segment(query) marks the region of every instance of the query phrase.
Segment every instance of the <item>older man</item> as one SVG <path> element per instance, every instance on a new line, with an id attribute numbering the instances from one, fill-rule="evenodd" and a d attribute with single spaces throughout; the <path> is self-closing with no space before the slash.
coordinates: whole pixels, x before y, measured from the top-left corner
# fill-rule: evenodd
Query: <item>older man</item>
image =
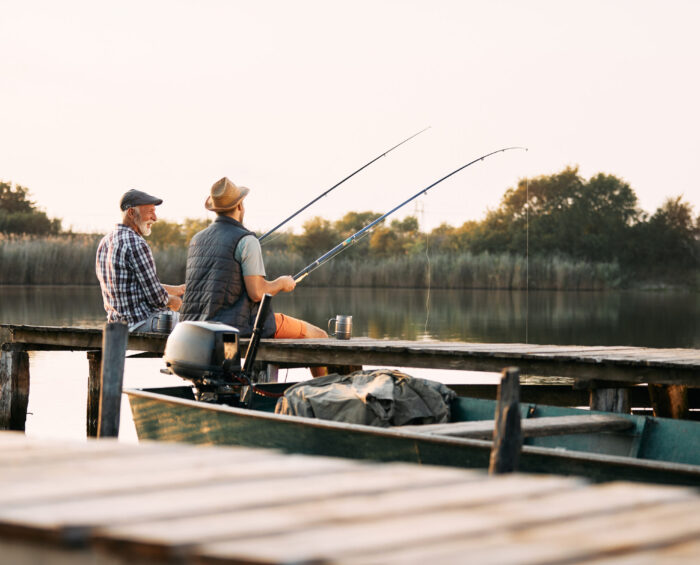
<path id="1" fill-rule="evenodd" d="M 150 235 L 152 226 L 157 220 L 155 206 L 162 204 L 163 200 L 141 191 L 132 189 L 126 192 L 121 199 L 122 222 L 111 232 L 102 238 L 97 249 L 96 262 L 96 273 L 99 280 L 108 322 L 123 321 L 129 324 L 129 331 L 153 331 L 158 315 L 167 309 L 175 311 L 179 310 L 186 285 L 167 285 L 160 283 L 150 247 L 143 237 Z"/>
<path id="2" fill-rule="evenodd" d="M 251 335 L 260 302 L 264 294 L 276 295 L 280 292 L 292 292 L 296 284 L 292 276 L 281 276 L 269 282 L 266 277 L 261 248 L 257 237 L 243 226 L 245 212 L 244 199 L 249 192 L 249 188 L 237 186 L 225 176 L 214 184 L 205 203 L 206 209 L 217 213 L 217 218 L 211 225 L 193 237 L 188 251 L 186 277 L 186 290 L 181 315 L 181 320 L 208 320 L 219 321 L 236 327 L 242 336 Z M 273 313 L 271 308 L 263 326 L 262 337 L 289 338 L 324 338 L 328 335 L 324 330 L 304 321 L 279 313 Z M 311 369 L 313 376 L 321 376 L 327 373 L 325 366 Z"/>

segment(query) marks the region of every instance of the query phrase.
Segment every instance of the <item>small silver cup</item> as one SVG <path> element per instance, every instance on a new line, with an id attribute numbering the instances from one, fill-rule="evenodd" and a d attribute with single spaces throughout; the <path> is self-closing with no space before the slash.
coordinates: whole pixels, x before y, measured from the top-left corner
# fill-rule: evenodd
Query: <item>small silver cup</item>
<path id="1" fill-rule="evenodd" d="M 170 333 L 179 320 L 179 313 L 171 311 L 163 311 L 159 313 L 154 325 L 155 325 L 154 331 L 161 333 Z"/>
<path id="2" fill-rule="evenodd" d="M 352 316 L 342 315 L 338 315 L 328 320 L 328 330 L 329 334 L 337 339 L 342 339 L 347 340 L 351 338 L 352 332 Z M 331 325 L 334 324 L 334 329 L 331 331 Z"/>

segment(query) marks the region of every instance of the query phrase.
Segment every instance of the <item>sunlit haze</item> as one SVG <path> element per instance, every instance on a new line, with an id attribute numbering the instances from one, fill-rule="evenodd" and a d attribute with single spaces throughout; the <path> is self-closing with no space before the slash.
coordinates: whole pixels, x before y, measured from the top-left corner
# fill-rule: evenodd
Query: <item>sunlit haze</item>
<path id="1" fill-rule="evenodd" d="M 386 211 L 454 169 L 483 154 L 512 145 L 528 146 L 529 150 L 500 153 L 459 173 L 395 215 L 417 214 L 424 229 L 482 218 L 520 178 L 558 172 L 568 165 L 578 165 L 584 179 L 602 171 L 625 179 L 638 195 L 641 208 L 652 213 L 666 197 L 681 195 L 700 213 L 697 161 L 700 150 L 699 2 L 693 1 L 353 1 L 124 1 L 120 2 L 3 0 L 0 4 L 0 180 L 26 185 L 40 207 L 76 231 L 107 231 L 119 218 L 118 201 L 124 191 L 135 187 L 165 199 L 158 216 L 172 221 L 208 217 L 203 203 L 213 182 L 224 175 L 250 188 L 245 222 L 252 229 L 267 229 L 368 161 L 425 126 L 431 128 L 356 176 L 293 221 L 296 229 L 316 214 L 335 221 L 348 211 Z"/>

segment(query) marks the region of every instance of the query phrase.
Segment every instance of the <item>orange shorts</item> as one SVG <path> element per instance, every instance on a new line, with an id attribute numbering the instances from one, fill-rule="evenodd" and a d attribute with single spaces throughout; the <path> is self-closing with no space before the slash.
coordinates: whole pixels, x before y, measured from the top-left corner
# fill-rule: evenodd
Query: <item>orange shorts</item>
<path id="1" fill-rule="evenodd" d="M 275 313 L 276 331 L 273 338 L 278 338 L 299 339 L 306 338 L 307 334 L 306 322 L 283 314 Z"/>

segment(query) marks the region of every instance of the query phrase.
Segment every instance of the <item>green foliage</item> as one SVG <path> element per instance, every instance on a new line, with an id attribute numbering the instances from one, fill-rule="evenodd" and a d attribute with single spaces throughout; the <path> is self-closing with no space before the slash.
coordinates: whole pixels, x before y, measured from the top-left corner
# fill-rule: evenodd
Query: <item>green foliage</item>
<path id="1" fill-rule="evenodd" d="M 339 243 L 341 238 L 337 229 L 327 220 L 318 216 L 306 221 L 303 225 L 304 230 L 303 234 L 295 239 L 293 245 L 293 250 L 297 252 L 309 262 Z"/>
<path id="2" fill-rule="evenodd" d="M 29 189 L 16 184 L 13 186 L 6 182 L 0 182 L 0 233 L 15 234 L 55 235 L 61 232 L 61 220 L 48 218 L 46 213 L 37 209 L 34 202 L 29 199 Z"/>
<path id="3" fill-rule="evenodd" d="M 181 225 L 177 223 L 160 219 L 152 226 L 150 235 L 147 239 L 152 247 L 163 247 L 172 246 L 185 247 L 185 237 Z"/>
<path id="4" fill-rule="evenodd" d="M 11 183 L 0 182 L 0 208 L 11 214 L 31 212 L 35 209 L 35 203 L 29 200 L 29 189 L 16 184 L 12 187 Z"/>
<path id="5" fill-rule="evenodd" d="M 348 237 L 360 230 L 381 216 L 383 214 L 369 211 L 363 212 L 348 212 L 339 220 L 334 223 L 334 227 L 343 239 Z"/>
<path id="6" fill-rule="evenodd" d="M 207 227 L 212 223 L 212 219 L 207 219 L 185 218 L 181 227 L 182 234 L 184 235 L 184 244 L 188 245 L 193 236 Z"/>
<path id="7" fill-rule="evenodd" d="M 600 173 L 585 181 L 575 167 L 568 167 L 559 173 L 519 180 L 516 188 L 507 189 L 498 208 L 489 211 L 483 221 L 469 221 L 456 228 L 445 223 L 425 234 L 415 216 L 380 223 L 337 258 L 315 271 L 306 284 L 319 285 L 386 286 L 464 288 L 507 288 L 588 289 L 613 288 L 633 282 L 685 283 L 689 286 L 700 284 L 700 218 L 682 197 L 669 198 L 651 217 L 639 211 L 635 194 L 629 185 L 615 176 Z M 92 239 L 6 237 L 0 241 L 0 258 L 4 267 L 0 283 L 30 284 L 43 283 L 94 283 L 94 249 L 98 243 Z M 319 216 L 306 221 L 299 236 L 290 230 L 275 232 L 262 243 L 268 276 L 293 274 L 381 216 L 380 212 L 350 212 L 334 222 Z M 150 240 L 161 280 L 175 283 L 184 280 L 187 246 L 193 235 L 208 226 L 211 220 L 187 219 L 180 224 L 162 219 L 154 224 Z M 35 208 L 26 188 L 0 182 L 0 233 L 59 234 L 60 220 L 51 220 Z"/>
<path id="8" fill-rule="evenodd" d="M 211 221 L 198 219 L 186 218 L 182 224 L 165 220 L 158 220 L 152 227 L 151 235 L 148 238 L 150 245 L 157 248 L 164 248 L 170 246 L 183 247 L 187 247 L 191 239 L 195 234 L 204 229 L 211 223 Z"/>
<path id="9" fill-rule="evenodd" d="M 599 174 L 586 181 L 579 176 L 577 168 L 568 167 L 560 173 L 552 175 L 520 180 L 517 188 L 507 190 L 498 209 L 489 212 L 485 220 L 473 230 L 468 243 L 473 252 L 500 252 L 523 253 L 528 235 L 530 250 L 543 254 L 562 254 L 576 258 L 607 261 L 621 258 L 629 239 L 630 228 L 639 216 L 636 196 L 628 184 L 611 175 Z"/>
<path id="10" fill-rule="evenodd" d="M 693 219 L 693 207 L 679 196 L 674 198 L 668 198 L 648 221 L 637 224 L 633 230 L 633 239 L 629 257 L 630 264 L 642 266 L 645 271 L 653 274 L 655 278 L 667 278 L 663 275 L 673 266 L 673 273 L 679 269 L 692 270 L 700 268 L 700 215 Z"/>

